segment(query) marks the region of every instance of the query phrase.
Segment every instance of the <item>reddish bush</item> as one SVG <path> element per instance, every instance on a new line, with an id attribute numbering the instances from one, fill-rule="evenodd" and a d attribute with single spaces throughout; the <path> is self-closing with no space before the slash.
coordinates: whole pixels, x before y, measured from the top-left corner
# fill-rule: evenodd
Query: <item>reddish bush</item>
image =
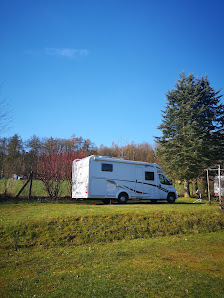
<path id="1" fill-rule="evenodd" d="M 74 153 L 76 152 L 68 153 L 64 152 L 62 153 L 46 153 L 41 155 L 38 160 L 36 166 L 36 170 L 37 178 L 42 180 L 51 199 L 56 199 L 61 196 L 62 185 L 65 180 L 69 181 L 71 187 L 72 167 L 72 163 L 74 159 L 80 158 L 84 158 L 86 155 L 83 153 Z"/>

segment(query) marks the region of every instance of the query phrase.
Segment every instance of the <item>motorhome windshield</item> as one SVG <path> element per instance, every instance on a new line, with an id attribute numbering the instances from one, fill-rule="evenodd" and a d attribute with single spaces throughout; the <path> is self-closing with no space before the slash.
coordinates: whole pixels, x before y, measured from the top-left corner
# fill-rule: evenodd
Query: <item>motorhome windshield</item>
<path id="1" fill-rule="evenodd" d="M 171 181 L 169 181 L 165 175 L 161 174 L 159 174 L 159 179 L 161 184 L 170 185 L 172 184 Z"/>

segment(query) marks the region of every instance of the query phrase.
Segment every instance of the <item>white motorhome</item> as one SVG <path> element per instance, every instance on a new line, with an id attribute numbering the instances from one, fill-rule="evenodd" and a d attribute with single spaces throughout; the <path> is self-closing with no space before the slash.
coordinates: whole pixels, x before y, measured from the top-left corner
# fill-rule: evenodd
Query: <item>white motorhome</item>
<path id="1" fill-rule="evenodd" d="M 162 169 L 158 164 L 127 160 L 118 158 L 99 156 L 93 155 L 82 159 L 77 159 L 73 161 L 72 174 L 72 198 L 80 199 L 101 198 L 104 203 L 109 203 L 111 199 L 117 199 L 119 203 L 125 203 L 130 199 L 148 199 L 155 202 L 158 200 L 166 200 L 170 203 L 174 203 L 178 195 L 171 181 L 169 181 L 163 173 Z"/>

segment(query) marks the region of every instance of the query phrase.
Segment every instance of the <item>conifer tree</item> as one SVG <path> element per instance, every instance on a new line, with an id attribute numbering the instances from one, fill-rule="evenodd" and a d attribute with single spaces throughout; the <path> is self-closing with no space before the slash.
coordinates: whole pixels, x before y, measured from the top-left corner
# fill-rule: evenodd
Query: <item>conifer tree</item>
<path id="1" fill-rule="evenodd" d="M 223 159 L 224 151 L 224 139 L 223 135 L 224 121 L 224 106 L 220 100 L 223 95 L 219 95 L 220 90 L 216 91 L 211 87 L 207 77 L 196 78 L 191 74 L 186 77 L 184 73 L 181 73 L 174 89 L 166 93 L 167 103 L 162 115 L 163 118 L 162 123 L 158 128 L 162 131 L 162 137 L 156 137 L 156 141 L 159 145 L 157 153 L 164 163 L 169 174 L 174 178 L 186 181 L 189 185 L 189 181 L 198 177 L 199 173 L 206 167 L 214 164 Z"/>
<path id="2" fill-rule="evenodd" d="M 23 155 L 22 157 L 23 149 L 23 142 L 19 135 L 17 134 L 16 133 L 13 137 L 9 138 L 7 145 L 7 154 L 4 159 L 4 164 L 7 177 L 9 177 L 13 174 L 16 174 L 20 176 L 23 165 Z"/>

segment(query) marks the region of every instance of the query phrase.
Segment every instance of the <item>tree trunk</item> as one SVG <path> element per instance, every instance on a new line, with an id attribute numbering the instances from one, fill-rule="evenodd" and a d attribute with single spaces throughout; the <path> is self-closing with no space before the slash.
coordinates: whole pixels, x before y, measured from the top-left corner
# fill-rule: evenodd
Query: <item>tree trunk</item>
<path id="1" fill-rule="evenodd" d="M 190 197 L 190 196 L 189 181 L 185 180 L 184 183 L 184 197 Z"/>
<path id="2" fill-rule="evenodd" d="M 195 196 L 196 192 L 198 189 L 198 183 L 197 178 L 194 182 L 193 192 L 193 196 Z"/>
<path id="3" fill-rule="evenodd" d="M 208 177 L 203 176 L 201 186 L 201 193 L 203 198 L 205 195 L 207 195 L 207 180 L 206 182 L 207 178 Z"/>
<path id="4" fill-rule="evenodd" d="M 7 180 L 8 179 L 4 178 L 4 197 L 8 196 L 7 195 Z"/>

